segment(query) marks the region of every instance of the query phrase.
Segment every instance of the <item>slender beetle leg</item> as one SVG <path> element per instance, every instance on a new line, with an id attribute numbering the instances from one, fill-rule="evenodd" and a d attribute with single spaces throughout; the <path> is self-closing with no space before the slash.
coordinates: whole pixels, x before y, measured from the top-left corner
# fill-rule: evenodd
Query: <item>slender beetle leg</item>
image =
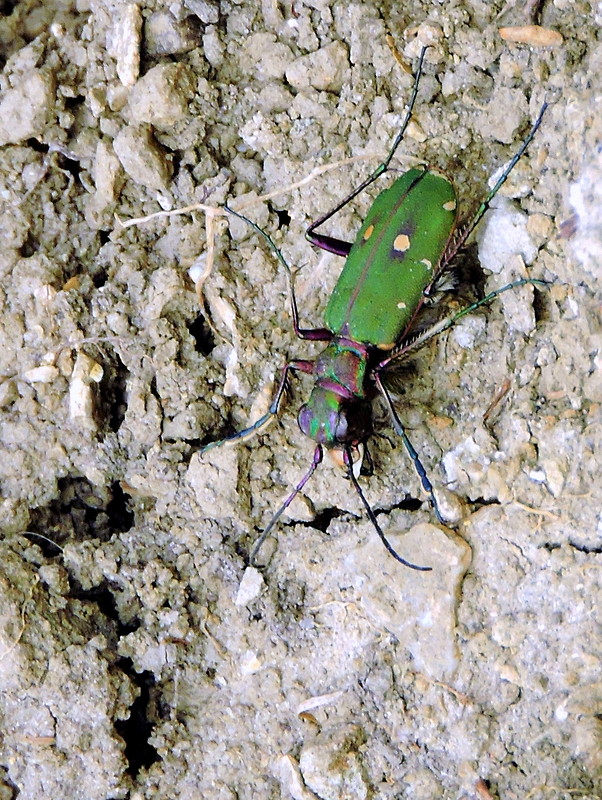
<path id="1" fill-rule="evenodd" d="M 458 236 L 454 237 L 443 255 L 438 270 L 438 275 L 444 272 L 447 267 L 468 239 L 489 208 L 492 200 L 505 182 L 517 163 L 524 154 L 541 124 L 545 112 L 549 104 L 545 101 L 541 107 L 537 118 L 521 145 L 510 161 L 493 187 L 479 206 L 473 216 L 461 230 Z"/>
<path id="2" fill-rule="evenodd" d="M 313 362 L 305 360 L 293 360 L 284 366 L 277 391 L 268 411 L 251 426 L 224 439 L 209 443 L 200 449 L 201 454 L 221 445 L 229 443 L 239 443 L 248 440 L 266 428 L 274 417 L 278 415 L 286 387 L 288 375 L 292 371 L 298 371 L 311 374 L 314 368 Z M 304 329 L 299 326 L 299 317 L 294 285 L 294 277 L 291 269 L 281 251 L 268 233 L 247 217 L 227 206 L 223 207 L 231 214 L 249 224 L 252 229 L 262 236 L 276 256 L 279 262 L 285 269 L 288 281 L 294 331 L 299 338 L 320 341 L 330 341 L 334 335 L 327 329 Z"/>
<path id="3" fill-rule="evenodd" d="M 326 328 L 308 329 L 301 328 L 299 325 L 299 317 L 294 284 L 294 274 L 280 249 L 276 244 L 270 235 L 250 219 L 229 207 L 230 206 L 224 205 L 225 210 L 250 225 L 251 228 L 261 235 L 286 271 L 289 289 L 294 332 L 299 338 L 304 339 L 318 341 L 330 341 L 333 337 L 332 332 Z"/>
<path id="4" fill-rule="evenodd" d="M 417 97 L 419 84 L 422 73 L 424 58 L 427 47 L 422 47 L 412 93 L 403 122 L 384 162 L 381 163 L 371 175 L 338 204 L 308 227 L 305 234 L 308 241 L 319 248 L 344 257 L 348 256 L 353 244 L 324 234 L 315 233 L 315 229 L 332 217 L 389 169 L 390 163 L 404 135 L 411 118 L 413 110 Z"/>
<path id="5" fill-rule="evenodd" d="M 390 394 L 382 381 L 378 369 L 374 374 L 374 379 L 378 389 L 384 399 L 395 431 L 401 438 L 419 477 L 424 490 L 428 493 L 432 506 L 439 522 L 445 523 L 440 513 L 432 485 L 417 452 L 410 441 L 403 425 L 394 407 Z"/>
<path id="6" fill-rule="evenodd" d="M 528 285 L 546 287 L 550 285 L 548 281 L 532 278 L 524 278 L 510 283 L 491 292 L 481 299 L 466 306 L 450 316 L 440 320 L 428 328 L 405 345 L 394 351 L 391 356 L 379 363 L 378 370 L 382 371 L 394 361 L 420 349 L 426 342 L 451 328 L 463 317 L 481 307 L 487 305 L 500 295 L 508 291 Z"/>
<path id="7" fill-rule="evenodd" d="M 209 443 L 200 449 L 201 455 L 214 448 L 226 444 L 243 442 L 262 432 L 274 418 L 278 416 L 287 384 L 287 380 L 290 372 L 295 371 L 303 372 L 307 374 L 312 374 L 314 367 L 313 362 L 305 360 L 295 360 L 288 363 L 283 367 L 281 377 L 275 396 L 267 412 L 258 420 L 254 424 L 243 430 L 235 433 L 224 439 Z"/>

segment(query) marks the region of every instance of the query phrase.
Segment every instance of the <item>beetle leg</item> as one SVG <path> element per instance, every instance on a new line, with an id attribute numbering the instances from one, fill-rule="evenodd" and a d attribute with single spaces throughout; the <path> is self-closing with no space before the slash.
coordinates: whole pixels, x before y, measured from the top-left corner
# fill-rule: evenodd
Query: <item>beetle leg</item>
<path id="1" fill-rule="evenodd" d="M 344 458 L 348 476 L 362 502 L 370 520 L 373 526 L 386 549 L 397 561 L 405 566 L 418 571 L 431 571 L 432 567 L 423 566 L 419 566 L 409 562 L 398 554 L 386 537 L 379 524 L 373 510 L 369 504 L 361 488 L 353 470 L 353 462 L 350 446 L 345 446 L 344 451 Z"/>
<path id="2" fill-rule="evenodd" d="M 335 209 L 333 212 L 326 215 L 308 228 L 305 235 L 308 241 L 313 245 L 321 249 L 342 257 L 347 257 L 352 247 L 352 243 L 326 235 L 314 233 L 313 228 L 320 224 L 330 217 L 334 213 L 340 209 Z M 345 202 L 351 199 L 354 195 L 350 195 Z"/>
<path id="3" fill-rule="evenodd" d="M 459 320 L 466 315 L 471 313 L 480 307 L 488 304 L 504 292 L 528 285 L 546 287 L 550 285 L 550 282 L 539 279 L 531 278 L 523 278 L 507 284 L 491 292 L 484 297 L 459 310 L 451 316 L 442 320 L 435 325 L 431 329 L 421 336 L 420 344 L 450 328 Z M 416 343 L 412 343 L 413 350 Z"/>
<path id="4" fill-rule="evenodd" d="M 423 346 L 427 341 L 452 327 L 458 321 L 466 315 L 471 313 L 480 307 L 488 304 L 504 292 L 528 285 L 547 287 L 550 282 L 539 279 L 524 278 L 505 285 L 491 292 L 482 298 L 461 309 L 452 315 L 439 321 L 405 343 L 388 358 L 378 364 L 378 368 L 382 369 L 394 360 L 417 350 Z"/>
<path id="5" fill-rule="evenodd" d="M 524 154 L 541 124 L 545 112 L 549 104 L 544 101 L 537 118 L 518 150 L 509 162 L 494 186 L 477 209 L 475 213 L 464 226 L 459 227 L 457 234 L 453 236 L 439 264 L 438 274 L 443 273 L 458 252 L 464 245 L 490 206 L 491 201 L 498 192 L 519 160 Z"/>
<path id="6" fill-rule="evenodd" d="M 402 140 L 411 118 L 417 96 L 419 83 L 423 68 L 424 57 L 427 47 L 423 47 L 420 54 L 418 66 L 411 96 L 403 122 L 385 160 L 375 169 L 373 173 L 346 197 L 332 209 L 323 215 L 309 226 L 305 234 L 308 241 L 319 248 L 341 256 L 347 256 L 351 250 L 352 244 L 326 235 L 315 233 L 315 229 L 335 215 L 346 205 L 380 177 L 384 173 L 388 170 L 391 161 Z"/>
<path id="7" fill-rule="evenodd" d="M 267 412 L 252 425 L 245 429 L 237 432 L 226 438 L 208 444 L 200 448 L 200 453 L 202 454 L 216 447 L 226 444 L 236 444 L 247 441 L 256 435 L 263 432 L 271 422 L 279 413 L 287 384 L 288 376 L 290 372 L 295 371 L 303 372 L 307 374 L 312 374 L 314 367 L 314 362 L 305 360 L 294 360 L 286 364 L 283 368 L 279 384 L 274 398 Z"/>
<path id="8" fill-rule="evenodd" d="M 424 489 L 428 494 L 432 505 L 439 522 L 443 523 L 443 519 L 440 513 L 432 485 L 417 452 L 410 441 L 398 415 L 394 408 L 391 397 L 379 374 L 380 369 L 377 369 L 374 374 L 374 379 L 377 387 L 384 399 L 395 431 L 400 436 L 407 451 L 410 457 Z"/>
<path id="9" fill-rule="evenodd" d="M 306 329 L 299 327 L 299 321 L 298 308 L 296 299 L 294 283 L 294 275 L 292 270 L 281 251 L 270 235 L 254 222 L 245 216 L 225 205 L 225 210 L 250 225 L 256 232 L 262 236 L 276 256 L 279 262 L 285 269 L 287 276 L 293 322 L 293 326 L 295 333 L 299 338 L 317 341 L 330 341 L 333 336 L 332 332 L 326 328 Z"/>
<path id="10" fill-rule="evenodd" d="M 504 292 L 528 285 L 546 287 L 550 285 L 548 281 L 532 278 L 524 278 L 510 283 L 491 292 L 481 299 L 466 306 L 450 316 L 442 319 L 429 326 L 424 330 L 409 338 L 398 347 L 385 359 L 378 364 L 376 369 L 381 372 L 388 367 L 391 363 L 418 350 L 429 340 L 449 329 L 459 320 L 466 315 L 471 313 L 480 307 L 488 304 Z"/>

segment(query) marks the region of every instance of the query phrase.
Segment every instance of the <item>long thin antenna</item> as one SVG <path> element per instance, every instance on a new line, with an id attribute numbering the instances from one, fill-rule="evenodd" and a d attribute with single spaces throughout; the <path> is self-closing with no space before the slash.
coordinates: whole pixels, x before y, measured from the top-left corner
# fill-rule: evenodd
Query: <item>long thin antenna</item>
<path id="1" fill-rule="evenodd" d="M 344 448 L 344 462 L 347 470 L 347 474 L 352 483 L 364 506 L 371 522 L 387 551 L 400 563 L 409 568 L 419 571 L 431 571 L 432 567 L 423 566 L 419 566 L 407 561 L 397 553 L 386 537 L 379 525 L 375 515 L 363 493 L 353 471 L 353 463 L 351 449 L 347 444 Z"/>
<path id="2" fill-rule="evenodd" d="M 312 463 L 309 469 L 294 489 L 274 515 L 255 544 L 250 554 L 249 560 L 250 566 L 255 566 L 255 559 L 259 550 L 282 515 L 295 498 L 303 489 L 323 459 L 323 448 L 319 443 L 314 452 Z"/>

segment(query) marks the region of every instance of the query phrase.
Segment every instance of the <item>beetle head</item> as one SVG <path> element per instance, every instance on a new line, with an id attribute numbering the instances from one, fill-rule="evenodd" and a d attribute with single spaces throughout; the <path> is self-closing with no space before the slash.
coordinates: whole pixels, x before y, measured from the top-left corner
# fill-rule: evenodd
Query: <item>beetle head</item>
<path id="1" fill-rule="evenodd" d="M 328 448 L 336 448 L 345 445 L 356 445 L 368 438 L 372 431 L 370 403 L 347 398 L 333 391 L 318 385 L 314 387 L 307 403 L 301 407 L 298 417 L 298 423 L 302 432 L 310 438 Z"/>

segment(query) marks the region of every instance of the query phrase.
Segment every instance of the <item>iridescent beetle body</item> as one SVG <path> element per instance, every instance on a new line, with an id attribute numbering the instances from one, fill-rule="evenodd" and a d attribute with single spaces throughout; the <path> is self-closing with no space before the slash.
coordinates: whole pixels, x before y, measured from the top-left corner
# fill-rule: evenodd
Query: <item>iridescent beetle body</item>
<path id="1" fill-rule="evenodd" d="M 326 327 L 332 334 L 332 340 L 316 361 L 313 372 L 316 382 L 308 403 L 300 410 L 299 424 L 303 433 L 325 447 L 355 446 L 372 433 L 371 414 L 363 406 L 373 393 L 374 383 L 370 362 L 374 360 L 375 351 L 381 351 L 379 361 L 396 346 L 424 301 L 426 290 L 434 281 L 439 263 L 455 227 L 457 203 L 453 186 L 445 177 L 427 170 L 411 169 L 376 198 L 352 246 L 325 312 Z"/>

